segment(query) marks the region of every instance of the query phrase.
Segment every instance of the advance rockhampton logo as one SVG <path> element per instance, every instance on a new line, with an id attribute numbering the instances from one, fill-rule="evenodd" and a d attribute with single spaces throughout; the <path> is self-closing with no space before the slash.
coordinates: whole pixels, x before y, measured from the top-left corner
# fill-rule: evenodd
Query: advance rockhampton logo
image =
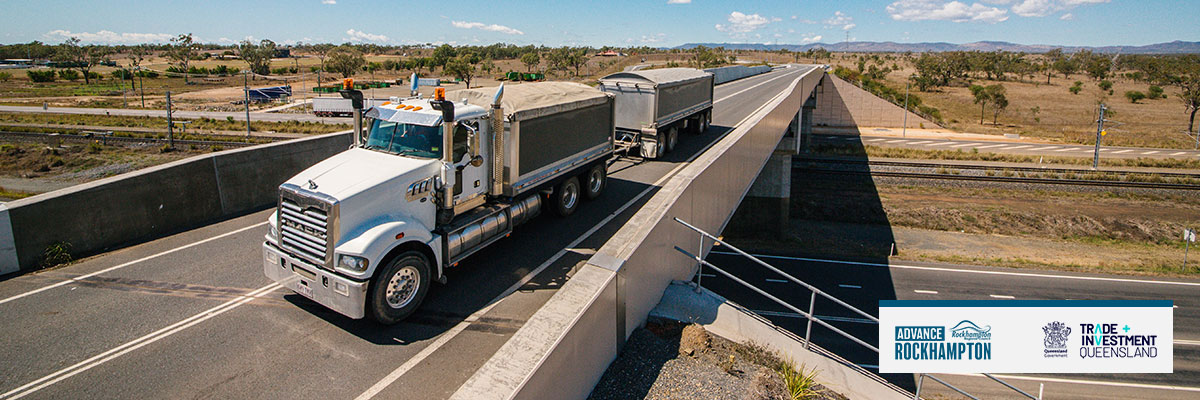
<path id="1" fill-rule="evenodd" d="M 1173 302 L 1166 300 L 880 300 L 879 346 L 879 372 L 884 373 L 1170 373 L 1173 369 Z"/>

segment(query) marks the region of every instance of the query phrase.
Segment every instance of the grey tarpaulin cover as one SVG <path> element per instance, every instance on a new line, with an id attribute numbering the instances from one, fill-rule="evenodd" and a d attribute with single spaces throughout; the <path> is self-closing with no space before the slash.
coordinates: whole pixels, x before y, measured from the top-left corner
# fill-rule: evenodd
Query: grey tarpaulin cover
<path id="1" fill-rule="evenodd" d="M 611 101 L 611 95 L 586 85 L 570 82 L 535 82 L 510 85 L 506 84 L 501 102 L 507 120 L 526 120 L 549 114 L 569 111 Z M 457 102 L 467 99 L 470 104 L 489 108 L 498 87 L 466 89 L 447 92 L 446 99 Z"/>

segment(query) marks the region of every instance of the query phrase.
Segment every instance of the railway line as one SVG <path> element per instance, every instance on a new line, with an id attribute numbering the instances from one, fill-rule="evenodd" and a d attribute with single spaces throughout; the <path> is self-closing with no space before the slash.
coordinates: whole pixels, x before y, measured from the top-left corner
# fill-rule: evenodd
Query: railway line
<path id="1" fill-rule="evenodd" d="M 82 135 L 47 133 L 0 131 L 0 141 L 51 143 L 64 141 L 75 142 L 93 142 L 98 141 L 104 144 L 131 144 L 156 145 L 169 143 L 169 139 L 124 137 L 104 135 Z M 277 141 L 273 138 L 263 142 L 246 142 L 205 140 L 175 139 L 174 144 L 179 145 L 238 147 L 245 147 Z"/>

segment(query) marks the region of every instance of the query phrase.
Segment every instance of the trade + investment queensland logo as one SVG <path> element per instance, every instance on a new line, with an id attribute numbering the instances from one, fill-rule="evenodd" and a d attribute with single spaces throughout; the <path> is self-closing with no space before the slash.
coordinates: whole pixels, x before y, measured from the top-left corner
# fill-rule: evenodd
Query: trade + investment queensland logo
<path id="1" fill-rule="evenodd" d="M 962 320 L 949 329 L 950 335 L 946 336 L 947 326 L 897 326 L 895 334 L 895 360 L 988 360 L 992 359 L 991 350 L 991 329 L 990 325 L 982 327 L 969 320 Z"/>
<path id="2" fill-rule="evenodd" d="M 1116 323 L 1080 324 L 1081 344 L 1079 353 L 1082 358 L 1156 358 L 1158 354 L 1157 335 L 1136 334 L 1139 332 L 1127 324 L 1123 325 Z"/>

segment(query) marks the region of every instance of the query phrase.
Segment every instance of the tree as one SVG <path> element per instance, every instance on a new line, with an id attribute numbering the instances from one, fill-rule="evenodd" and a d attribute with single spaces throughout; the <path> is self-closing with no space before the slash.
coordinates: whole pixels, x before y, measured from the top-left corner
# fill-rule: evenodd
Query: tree
<path id="1" fill-rule="evenodd" d="M 484 58 L 479 64 L 480 69 L 486 74 L 490 74 L 493 70 L 498 69 L 494 62 L 491 58 Z"/>
<path id="2" fill-rule="evenodd" d="M 539 64 L 541 60 L 539 54 L 536 52 L 529 52 L 522 55 L 520 59 L 522 63 L 527 66 L 527 72 L 532 72 L 534 67 L 535 67 Z"/>
<path id="3" fill-rule="evenodd" d="M 136 71 L 140 69 L 140 65 L 147 57 L 150 53 L 150 48 L 146 45 L 145 44 L 133 46 L 126 55 L 129 61 L 130 71 Z M 130 74 L 129 78 L 131 82 L 131 90 L 134 89 L 133 76 Z"/>
<path id="4" fill-rule="evenodd" d="M 71 37 L 60 46 L 55 57 L 58 61 L 68 64 L 68 68 L 73 68 L 78 70 L 84 78 L 86 83 L 90 83 L 91 74 L 90 72 L 91 68 L 100 62 L 104 56 L 109 54 L 108 48 L 94 45 L 85 46 L 80 44 L 80 40 L 75 37 Z"/>
<path id="5" fill-rule="evenodd" d="M 471 87 L 471 81 L 474 76 L 475 70 L 474 66 L 469 62 L 469 58 L 465 56 L 460 56 L 448 61 L 444 66 L 444 72 L 464 81 L 468 89 Z"/>
<path id="6" fill-rule="evenodd" d="M 1064 59 L 1062 48 L 1056 48 L 1046 52 L 1043 56 L 1042 68 L 1046 75 L 1046 83 L 1048 86 L 1051 82 L 1051 78 L 1055 70 L 1054 65 Z"/>
<path id="7" fill-rule="evenodd" d="M 1146 94 L 1149 99 L 1156 99 L 1165 97 L 1162 87 L 1155 85 L 1150 85 Z"/>
<path id="8" fill-rule="evenodd" d="M 1110 74 L 1113 64 L 1112 60 L 1104 55 L 1092 55 L 1088 51 L 1088 57 L 1084 58 L 1084 63 L 1083 67 L 1087 74 L 1095 80 L 1105 80 Z"/>
<path id="9" fill-rule="evenodd" d="M 1145 94 L 1139 91 L 1126 91 L 1124 96 L 1129 99 L 1131 103 L 1137 103 L 1138 101 L 1146 98 Z"/>
<path id="10" fill-rule="evenodd" d="M 444 67 L 452 59 L 458 55 L 455 48 L 447 44 L 443 44 L 435 49 L 432 56 L 433 62 L 433 66 L 440 67 Z"/>
<path id="11" fill-rule="evenodd" d="M 181 34 L 171 40 L 171 45 L 167 52 L 167 57 L 175 63 L 184 73 L 184 78 L 186 84 L 188 81 L 188 69 L 190 62 L 195 56 L 196 50 L 192 33 L 186 34 Z"/>
<path id="12" fill-rule="evenodd" d="M 276 51 L 276 45 L 273 41 L 264 39 L 259 44 L 255 44 L 246 39 L 238 45 L 238 55 L 245 62 L 246 62 L 251 73 L 261 75 L 268 75 L 271 73 L 270 68 L 270 63 Z"/>
<path id="13" fill-rule="evenodd" d="M 366 60 L 362 52 L 351 46 L 342 45 L 329 51 L 328 56 L 328 64 L 329 70 L 342 74 L 343 78 L 348 78 L 352 76 L 366 64 Z"/>
<path id="14" fill-rule="evenodd" d="M 1075 58 L 1066 58 L 1065 57 L 1054 61 L 1052 65 L 1053 69 L 1065 78 L 1069 78 L 1069 76 L 1078 72 L 1079 64 Z"/>
<path id="15" fill-rule="evenodd" d="M 335 47 L 331 44 L 314 44 L 309 46 L 308 45 L 309 50 L 317 56 L 320 62 L 320 71 L 325 71 L 325 62 L 329 52 Z M 318 81 L 317 83 L 319 87 L 321 83 L 321 77 L 318 73 Z"/>
<path id="16" fill-rule="evenodd" d="M 989 98 L 993 108 L 993 125 L 997 124 L 998 115 L 1004 111 L 1009 104 L 1009 102 L 1006 97 L 1006 91 L 1004 86 L 999 84 L 994 85 L 989 85 L 986 89 Z"/>
<path id="17" fill-rule="evenodd" d="M 974 97 L 974 104 L 981 104 L 981 117 L 980 124 L 984 124 L 985 111 L 986 105 L 990 100 L 986 88 L 980 85 L 971 85 L 969 89 Z"/>

